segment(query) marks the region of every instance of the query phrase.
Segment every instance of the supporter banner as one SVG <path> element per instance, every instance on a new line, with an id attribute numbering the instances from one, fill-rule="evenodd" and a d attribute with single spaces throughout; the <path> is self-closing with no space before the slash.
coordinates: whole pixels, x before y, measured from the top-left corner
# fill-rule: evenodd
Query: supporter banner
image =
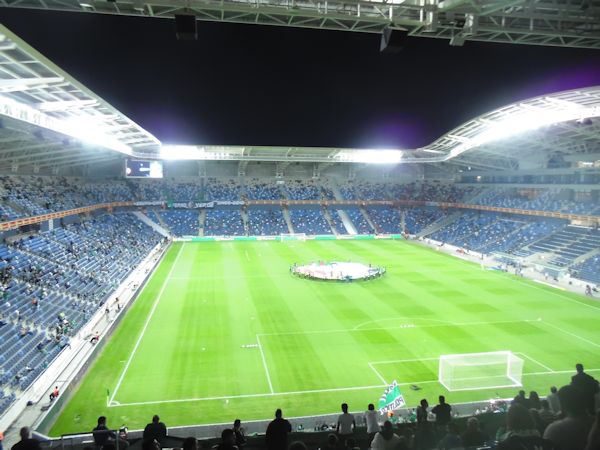
<path id="1" fill-rule="evenodd" d="M 244 205 L 244 201 L 213 201 L 209 202 L 168 202 L 167 205 L 170 208 L 200 209 L 210 209 L 216 206 L 240 206 Z"/>
<path id="2" fill-rule="evenodd" d="M 134 201 L 134 206 L 162 206 L 166 203 L 163 201 L 136 201 L 135 203 Z"/>
<path id="3" fill-rule="evenodd" d="M 386 388 L 384 392 L 380 398 L 378 404 L 378 409 L 381 415 L 388 413 L 387 412 L 396 410 L 400 408 L 406 404 L 406 403 L 398 385 L 395 379 L 392 384 Z"/>

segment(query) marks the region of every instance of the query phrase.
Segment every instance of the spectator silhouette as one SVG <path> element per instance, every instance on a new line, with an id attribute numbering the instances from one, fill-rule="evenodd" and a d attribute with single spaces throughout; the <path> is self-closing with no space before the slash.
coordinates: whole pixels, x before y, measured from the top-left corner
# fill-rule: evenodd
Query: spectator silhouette
<path id="1" fill-rule="evenodd" d="M 464 447 L 474 447 L 484 445 L 488 438 L 486 434 L 482 432 L 479 426 L 479 420 L 475 417 L 470 417 L 467 421 L 467 427 L 465 431 L 461 437 Z"/>
<path id="2" fill-rule="evenodd" d="M 540 399 L 539 394 L 535 391 L 531 391 L 529 396 L 528 403 L 528 408 L 538 410 L 541 408 Z"/>
<path id="3" fill-rule="evenodd" d="M 217 450 L 238 450 L 238 448 L 235 444 L 235 433 L 233 429 L 224 429 L 221 434 L 221 442 L 211 448 Z"/>
<path id="4" fill-rule="evenodd" d="M 266 432 L 266 445 L 268 450 L 278 450 L 285 449 L 287 446 L 288 435 L 292 430 L 290 422 L 283 418 L 281 409 L 277 409 L 275 413 L 275 419 L 269 423 Z"/>
<path id="5" fill-rule="evenodd" d="M 420 427 L 428 423 L 428 409 L 429 405 L 426 399 L 422 399 L 420 402 L 420 405 L 416 408 L 416 412 L 417 426 Z"/>
<path id="6" fill-rule="evenodd" d="M 341 404 L 342 414 L 338 417 L 336 431 L 340 436 L 348 436 L 352 435 L 356 426 L 355 418 L 352 414 L 348 413 L 348 405 L 345 403 Z"/>
<path id="7" fill-rule="evenodd" d="M 529 407 L 529 403 L 524 390 L 520 390 L 516 396 L 514 398 L 512 404 L 519 404 L 527 408 Z"/>
<path id="8" fill-rule="evenodd" d="M 405 447 L 403 444 L 404 442 L 401 438 L 394 433 L 392 423 L 389 421 L 385 421 L 382 427 L 381 431 L 377 432 L 371 444 L 371 450 L 398 450 Z"/>
<path id="9" fill-rule="evenodd" d="M 436 424 L 440 429 L 444 429 L 444 428 L 451 420 L 451 412 L 452 408 L 449 404 L 445 402 L 445 398 L 442 394 L 439 397 L 439 404 L 432 409 L 432 413 L 436 416 Z"/>
<path id="10" fill-rule="evenodd" d="M 233 430 L 235 434 L 235 443 L 238 447 L 241 450 L 246 443 L 245 431 L 243 427 L 241 425 L 241 420 L 239 419 L 235 419 L 233 426 Z"/>
<path id="11" fill-rule="evenodd" d="M 92 432 L 95 443 L 97 447 L 104 447 L 108 444 L 114 444 L 118 438 L 119 440 L 119 448 L 124 448 L 128 447 L 128 442 L 124 440 L 117 437 L 117 435 L 107 427 L 106 416 L 100 416 L 97 421 L 97 425 Z"/>
<path id="12" fill-rule="evenodd" d="M 592 425 L 593 419 L 588 413 L 584 393 L 574 385 L 568 385 L 562 387 L 558 392 L 564 418 L 549 424 L 544 433 L 544 437 L 555 443 L 558 447 L 573 450 L 584 450 L 586 446 L 586 439 Z"/>
<path id="13" fill-rule="evenodd" d="M 551 411 L 556 415 L 560 413 L 561 409 L 560 403 L 557 392 L 558 392 L 557 388 L 553 385 L 550 389 L 550 393 L 546 398 L 550 406 Z"/>
<path id="14" fill-rule="evenodd" d="M 197 439 L 194 437 L 188 437 L 183 440 L 182 445 L 182 450 L 198 450 L 199 446 L 198 445 Z"/>
<path id="15" fill-rule="evenodd" d="M 505 433 L 501 437 L 500 442 L 497 447 L 497 450 L 558 450 L 556 446 L 551 442 L 540 437 L 540 432 L 536 429 L 534 421 L 528 409 L 518 403 L 511 405 L 507 413 L 507 420 Z"/>
<path id="16" fill-rule="evenodd" d="M 583 393 L 584 397 L 583 401 L 585 402 L 587 410 L 591 415 L 595 415 L 595 396 L 599 391 L 599 383 L 595 378 L 584 372 L 583 364 L 579 363 L 575 365 L 577 373 L 571 378 L 571 384 L 579 389 Z"/>
<path id="17" fill-rule="evenodd" d="M 158 415 L 154 415 L 151 423 L 147 424 L 144 430 L 143 435 L 143 440 L 155 440 L 160 443 L 164 443 L 164 441 L 167 436 L 167 430 L 166 426 L 162 421 L 161 423 Z"/>
<path id="18" fill-rule="evenodd" d="M 11 450 L 41 450 L 40 441 L 31 437 L 31 432 L 29 427 L 22 427 L 19 432 L 20 434 L 21 440 L 12 446 Z"/>
<path id="19" fill-rule="evenodd" d="M 367 433 L 369 437 L 369 441 L 373 439 L 376 433 L 380 431 L 381 427 L 379 426 L 377 413 L 373 404 L 369 404 L 368 409 L 365 413 L 365 420 L 367 428 Z"/>

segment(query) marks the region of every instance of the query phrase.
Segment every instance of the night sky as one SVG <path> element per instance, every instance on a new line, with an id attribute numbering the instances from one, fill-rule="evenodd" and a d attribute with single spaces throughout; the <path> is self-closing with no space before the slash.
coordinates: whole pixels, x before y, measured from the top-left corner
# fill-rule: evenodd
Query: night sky
<path id="1" fill-rule="evenodd" d="M 165 143 L 244 145 L 269 145 L 410 148 L 428 144 L 447 131 L 480 114 L 515 101 L 546 93 L 600 84 L 600 51 L 466 42 L 465 47 L 452 47 L 444 40 L 417 38 L 408 40 L 405 50 L 397 55 L 379 55 L 379 35 L 218 23 L 198 22 L 198 42 L 177 42 L 172 20 L 74 13 L 57 13 L 0 8 L 0 21 L 36 49 Z"/>

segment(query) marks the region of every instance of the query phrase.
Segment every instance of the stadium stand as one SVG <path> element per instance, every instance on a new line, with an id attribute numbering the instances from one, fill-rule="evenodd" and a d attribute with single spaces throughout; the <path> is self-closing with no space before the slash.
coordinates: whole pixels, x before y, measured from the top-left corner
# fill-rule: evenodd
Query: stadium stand
<path id="1" fill-rule="evenodd" d="M 284 198 L 279 187 L 273 183 L 263 182 L 258 179 L 251 179 L 246 185 L 246 195 L 248 199 L 257 200 L 276 200 Z"/>
<path id="2" fill-rule="evenodd" d="M 139 263 L 163 238 L 129 212 L 111 215 L 105 214 L 49 231 L 15 240 L 10 243 L 0 245 L 0 266 L 2 303 L 0 307 L 0 385 L 3 393 L 0 397 L 0 406 L 7 407 L 15 397 L 13 389 L 24 390 L 34 381 L 69 342 L 69 338 L 80 329 L 97 309 L 103 305 L 106 299 Z"/>
<path id="3" fill-rule="evenodd" d="M 242 187 L 234 180 L 222 180 L 208 177 L 205 189 L 204 201 L 235 201 L 241 199 Z"/>
<path id="4" fill-rule="evenodd" d="M 160 212 L 160 220 L 165 223 L 174 236 L 197 236 L 199 231 L 199 216 L 197 210 L 167 210 Z"/>
<path id="5" fill-rule="evenodd" d="M 250 234 L 263 236 L 267 235 L 272 236 L 277 236 L 283 233 L 288 233 L 289 231 L 282 212 L 280 208 L 274 209 L 255 209 L 251 208 L 248 212 Z"/>
<path id="6" fill-rule="evenodd" d="M 397 209 L 373 207 L 368 207 L 367 210 L 376 228 L 376 232 L 381 233 L 400 233 L 403 231 L 401 225 L 401 220 L 399 212 Z"/>
<path id="7" fill-rule="evenodd" d="M 332 230 L 324 216 L 322 210 L 318 209 L 302 209 L 290 208 L 289 213 L 295 233 L 303 233 L 311 235 L 320 234 L 332 234 Z"/>
<path id="8" fill-rule="evenodd" d="M 208 236 L 240 236 L 245 235 L 245 230 L 240 210 L 208 210 L 206 214 L 206 218 L 204 226 L 204 233 Z"/>

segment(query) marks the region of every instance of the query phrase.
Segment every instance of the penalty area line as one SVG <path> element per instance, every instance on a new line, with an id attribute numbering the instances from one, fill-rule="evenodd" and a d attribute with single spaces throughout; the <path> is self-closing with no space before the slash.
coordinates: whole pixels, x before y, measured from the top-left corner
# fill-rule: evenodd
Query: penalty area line
<path id="1" fill-rule="evenodd" d="M 260 352 L 262 361 L 265 371 L 270 393 L 273 394 L 274 392 L 271 379 L 270 374 L 263 349 L 262 344 L 261 344 L 259 335 L 257 333 L 256 338 L 257 342 Z"/>
<path id="2" fill-rule="evenodd" d="M 152 318 L 161 299 L 168 282 L 179 259 L 183 248 L 186 244 L 182 244 L 179 249 L 175 259 L 172 264 L 170 269 L 162 284 L 161 289 L 155 301 L 138 338 L 131 353 L 119 378 L 108 403 L 109 405 L 115 403 L 114 399 L 118 390 L 122 383 L 126 373 L 141 342 Z"/>

